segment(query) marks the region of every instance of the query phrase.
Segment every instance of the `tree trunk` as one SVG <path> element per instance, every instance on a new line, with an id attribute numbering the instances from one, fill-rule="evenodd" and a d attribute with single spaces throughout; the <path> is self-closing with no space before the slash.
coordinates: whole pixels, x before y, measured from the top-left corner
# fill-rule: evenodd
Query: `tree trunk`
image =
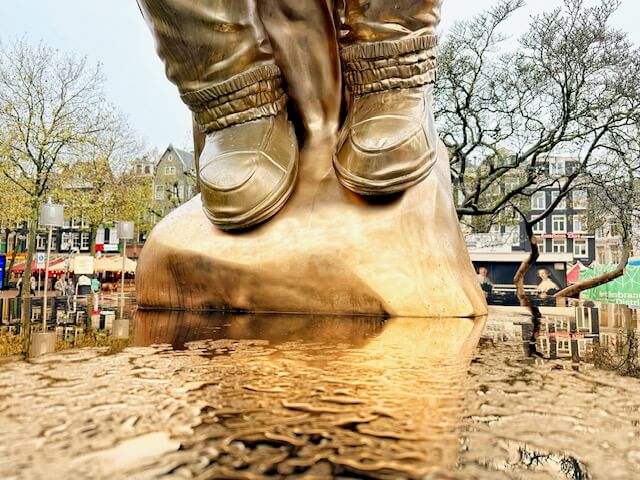
<path id="1" fill-rule="evenodd" d="M 30 280 L 32 273 L 32 263 L 36 246 L 36 238 L 39 216 L 40 201 L 37 198 L 32 200 L 28 239 L 27 249 L 25 259 L 25 268 L 22 279 L 22 323 L 24 343 L 23 344 L 25 355 L 28 351 L 30 342 L 31 299 L 30 285 Z"/>
<path id="2" fill-rule="evenodd" d="M 623 241 L 623 246 L 621 259 L 616 268 L 613 270 L 591 279 L 584 280 L 567 287 L 556 294 L 555 297 L 574 297 L 583 291 L 592 288 L 605 284 L 623 275 L 630 255 L 630 248 L 627 241 Z"/>
<path id="3" fill-rule="evenodd" d="M 533 264 L 536 262 L 539 257 L 539 250 L 537 242 L 537 237 L 534 236 L 533 231 L 533 226 L 529 222 L 525 222 L 525 228 L 527 236 L 531 246 L 531 251 L 526 259 L 522 261 L 513 279 L 514 284 L 516 287 L 516 292 L 521 306 L 530 306 L 530 302 L 524 289 L 524 277 Z"/>
<path id="4" fill-rule="evenodd" d="M 98 227 L 94 224 L 90 225 L 90 254 L 95 257 L 96 251 L 96 241 L 97 231 Z"/>
<path id="5" fill-rule="evenodd" d="M 16 230 L 13 237 L 13 244 L 11 250 L 11 255 L 8 266 L 6 267 L 5 276 L 3 280 L 3 286 L 7 286 L 9 282 L 10 275 L 14 266 L 17 253 L 18 240 L 19 236 Z M 7 234 L 7 247 L 9 242 L 9 234 Z"/>

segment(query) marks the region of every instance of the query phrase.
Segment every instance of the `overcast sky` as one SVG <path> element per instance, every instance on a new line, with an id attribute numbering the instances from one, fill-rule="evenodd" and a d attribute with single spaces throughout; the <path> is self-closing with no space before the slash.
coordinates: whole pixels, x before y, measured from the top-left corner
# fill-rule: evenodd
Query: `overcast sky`
<path id="1" fill-rule="evenodd" d="M 25 36 L 31 42 L 43 41 L 50 46 L 88 56 L 91 62 L 103 63 L 108 96 L 128 117 L 136 132 L 152 147 L 163 149 L 171 142 L 176 146 L 191 148 L 190 114 L 178 99 L 176 88 L 166 80 L 162 65 L 155 53 L 152 39 L 134 0 L 0 0 L 0 41 L 5 42 L 12 37 Z M 445 0 L 442 27 L 444 31 L 457 19 L 468 18 L 491 4 L 492 0 Z M 633 41 L 640 45 L 640 28 L 636 25 L 640 14 L 640 2 L 636 0 L 624 0 L 614 19 L 615 26 L 628 32 Z M 560 5 L 562 0 L 529 0 L 527 7 L 512 20 L 508 31 L 515 35 L 526 28 L 530 15 Z"/>

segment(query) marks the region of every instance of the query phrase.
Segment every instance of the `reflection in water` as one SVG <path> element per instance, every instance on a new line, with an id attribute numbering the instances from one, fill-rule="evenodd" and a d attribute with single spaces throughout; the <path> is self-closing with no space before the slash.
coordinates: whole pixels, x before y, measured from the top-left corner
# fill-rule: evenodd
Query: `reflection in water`
<path id="1" fill-rule="evenodd" d="M 7 447 L 0 459 L 0 471 L 26 478 L 44 475 L 54 467 L 61 475 L 148 478 L 166 474 L 179 478 L 260 478 L 267 475 L 283 478 L 420 478 L 429 473 L 445 472 L 454 467 L 458 457 L 464 386 L 471 355 L 483 328 L 484 319 L 392 319 L 279 316 L 205 316 L 187 313 L 138 313 L 135 322 L 133 346 L 116 355 L 97 357 L 95 350 L 74 351 L 38 359 L 0 374 L 0 403 L 9 422 L 0 422 L 0 433 Z M 21 403 L 10 401 L 9 378 L 14 389 L 23 391 Z M 30 452 L 39 444 L 37 460 Z M 17 426 L 22 424 L 33 426 L 25 431 Z"/>
<path id="2" fill-rule="evenodd" d="M 548 359 L 571 359 L 574 363 L 584 362 L 591 363 L 600 368 L 611 370 L 627 376 L 640 376 L 640 360 L 638 334 L 640 310 L 630 308 L 625 305 L 595 305 L 589 302 L 576 307 L 571 314 L 549 314 L 544 316 L 539 313 L 533 319 L 529 347 L 531 352 Z"/>
<path id="3" fill-rule="evenodd" d="M 186 461 L 177 454 L 173 468 L 188 470 L 204 477 L 229 478 L 241 472 L 248 478 L 261 475 L 374 476 L 380 478 L 421 477 L 429 472 L 452 467 L 457 460 L 458 444 L 455 429 L 461 419 L 462 387 L 471 353 L 482 329 L 483 320 L 455 319 L 392 319 L 272 316 L 226 316 L 213 319 L 190 313 L 178 313 L 170 319 L 147 312 L 138 316 L 136 343 L 143 345 L 162 342 L 201 356 L 214 356 L 214 371 L 207 371 L 208 383 L 194 393 L 194 399 L 202 403 L 203 422 L 194 428 L 194 437 L 183 440 L 183 445 L 200 458 L 213 448 L 216 455 L 203 470 L 198 463 Z M 210 339 L 184 345 L 191 337 Z"/>
<path id="4" fill-rule="evenodd" d="M 600 344 L 614 342 L 614 329 L 637 326 L 637 318 L 613 312 L 584 311 L 582 316 L 541 313 L 536 330 L 528 316 L 496 315 L 485 324 L 484 319 L 391 319 L 309 316 L 244 315 L 199 315 L 182 312 L 137 312 L 127 349 L 106 356 L 107 348 L 71 350 L 22 362 L 6 362 L 0 370 L 0 478 L 70 478 L 303 478 L 481 478 L 632 479 L 640 468 L 640 381 L 596 368 L 583 361 Z M 532 335 L 537 355 L 528 354 Z"/>

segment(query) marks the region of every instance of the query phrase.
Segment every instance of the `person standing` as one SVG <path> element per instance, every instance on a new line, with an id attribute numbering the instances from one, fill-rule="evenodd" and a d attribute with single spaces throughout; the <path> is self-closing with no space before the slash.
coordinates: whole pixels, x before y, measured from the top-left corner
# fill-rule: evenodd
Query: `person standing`
<path id="1" fill-rule="evenodd" d="M 485 267 L 479 267 L 477 276 L 482 290 L 487 300 L 492 292 L 493 287 L 493 283 L 488 275 L 488 269 Z"/>
<path id="2" fill-rule="evenodd" d="M 87 295 L 91 293 L 92 283 L 91 279 L 87 276 L 85 275 L 81 275 L 78 279 L 77 283 L 78 287 L 78 293 L 81 295 Z"/>
<path id="3" fill-rule="evenodd" d="M 60 276 L 61 277 L 57 277 L 54 287 L 57 296 L 64 296 L 66 292 L 65 283 L 62 277 Z"/>

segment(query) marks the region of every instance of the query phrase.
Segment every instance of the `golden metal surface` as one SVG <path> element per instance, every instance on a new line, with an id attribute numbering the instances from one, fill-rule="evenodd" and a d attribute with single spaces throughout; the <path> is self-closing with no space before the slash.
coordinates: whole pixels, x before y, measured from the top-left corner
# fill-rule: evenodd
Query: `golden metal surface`
<path id="1" fill-rule="evenodd" d="M 212 309 L 263 312 L 288 312 L 461 317 L 485 314 L 487 309 L 460 231 L 453 203 L 447 153 L 442 145 L 439 150 L 437 166 L 425 180 L 402 194 L 372 203 L 344 189 L 336 179 L 332 166 L 332 142 L 305 145 L 301 153 L 299 180 L 290 199 L 278 215 L 270 221 L 242 233 L 225 233 L 211 224 L 201 210 L 199 197 L 176 209 L 154 228 L 142 252 L 137 269 L 138 303 L 142 308 Z"/>
<path id="2" fill-rule="evenodd" d="M 138 264 L 138 302 L 147 308 L 226 309 L 259 312 L 309 312 L 418 316 L 473 316 L 486 313 L 486 305 L 467 254 L 453 205 L 447 154 L 442 146 L 439 150 L 431 111 L 431 83 L 435 78 L 434 30 L 439 21 L 441 0 L 340 0 L 237 0 L 137 0 L 155 37 L 158 51 L 201 133 L 195 135 L 201 195 L 170 214 L 151 233 Z M 296 168 L 297 142 L 283 108 L 287 107 L 303 146 Z M 220 232 L 209 220 L 227 230 L 238 229 L 263 221 L 283 208 L 271 221 L 233 233 Z M 337 178 L 349 189 L 364 194 L 384 194 L 388 196 L 368 200 L 343 189 Z M 341 105 L 345 103 L 347 115 L 338 139 Z"/>
<path id="3" fill-rule="evenodd" d="M 202 205 L 205 214 L 213 224 L 224 229 L 246 228 L 269 218 L 278 211 L 291 194 L 296 177 L 298 166 L 298 147 L 293 127 L 287 119 L 286 112 L 283 111 L 274 116 L 235 125 L 209 133 L 206 137 L 204 148 L 199 157 L 199 183 L 202 194 Z"/>
<path id="4" fill-rule="evenodd" d="M 340 136 L 334 162 L 336 174 L 343 185 L 352 191 L 364 195 L 385 195 L 404 190 L 420 182 L 428 175 L 435 163 L 437 139 L 431 107 L 431 84 L 416 88 L 384 91 L 354 98 Z"/>
<path id="5" fill-rule="evenodd" d="M 376 0 L 365 2 L 353 0 L 334 2 L 323 0 L 241 0 L 234 2 L 219 0 L 137 0 L 154 36 L 159 56 L 165 61 L 167 77 L 178 86 L 183 102 L 193 111 L 194 121 L 207 136 L 199 163 L 198 182 L 206 215 L 216 225 L 226 230 L 243 229 L 268 219 L 284 205 L 292 189 L 297 169 L 297 143 L 284 113 L 290 95 L 301 126 L 309 137 L 331 138 L 338 127 L 340 106 L 342 102 L 339 55 L 342 60 L 342 75 L 348 91 L 348 114 L 341 133 L 334 164 L 341 183 L 358 194 L 386 195 L 407 189 L 426 178 L 434 163 L 436 138 L 431 111 L 431 88 L 427 85 L 435 80 L 435 30 L 440 18 L 440 0 Z"/>

